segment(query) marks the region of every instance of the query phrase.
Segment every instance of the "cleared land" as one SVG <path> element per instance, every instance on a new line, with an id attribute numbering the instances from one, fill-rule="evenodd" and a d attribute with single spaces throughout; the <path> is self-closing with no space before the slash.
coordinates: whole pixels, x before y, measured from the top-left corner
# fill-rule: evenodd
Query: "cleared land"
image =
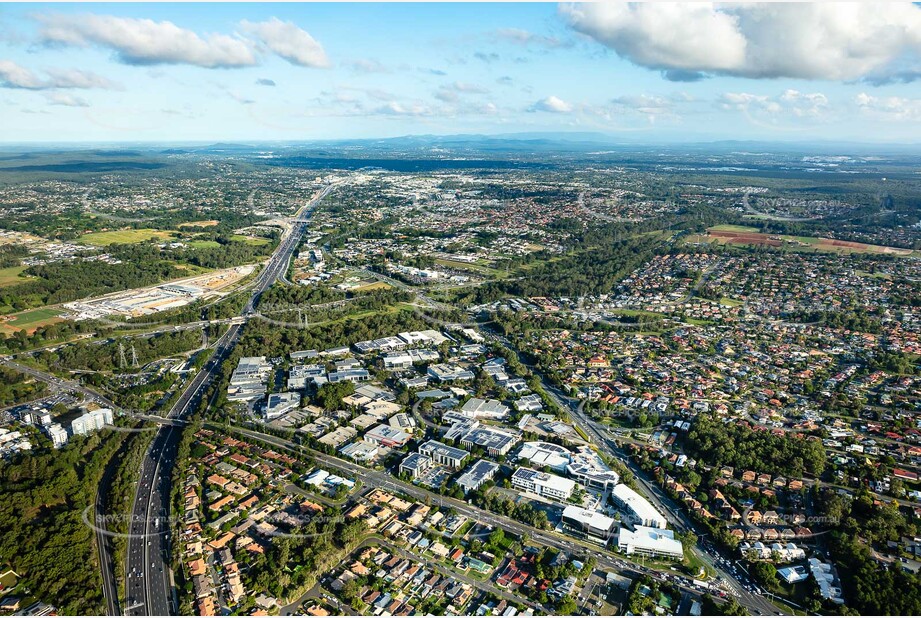
<path id="1" fill-rule="evenodd" d="M 710 243 L 753 246 L 759 245 L 763 246 L 784 247 L 798 251 L 812 251 L 842 253 L 862 253 L 883 254 L 901 256 L 909 256 L 914 254 L 914 250 L 874 245 L 857 242 L 811 237 L 792 236 L 760 233 L 757 229 L 740 226 L 723 225 L 709 228 L 707 234 L 696 234 L 688 237 L 688 242 L 699 243 Z"/>
<path id="2" fill-rule="evenodd" d="M 270 240 L 266 238 L 256 237 L 236 234 L 231 236 L 231 240 L 246 242 L 247 244 L 254 245 L 262 245 L 269 244 Z"/>
<path id="3" fill-rule="evenodd" d="M 27 281 L 32 277 L 24 277 L 19 275 L 26 270 L 26 266 L 14 266 L 12 267 L 4 268 L 0 269 L 0 287 L 10 286 Z"/>
<path id="4" fill-rule="evenodd" d="M 219 221 L 217 220 L 203 220 L 199 221 L 187 222 L 179 224 L 178 228 L 189 227 L 212 227 L 218 225 Z"/>
<path id="5" fill-rule="evenodd" d="M 389 289 L 391 286 L 385 282 L 380 281 L 376 281 L 371 283 L 354 288 L 350 291 L 357 292 L 367 292 L 376 290 Z"/>
<path id="6" fill-rule="evenodd" d="M 465 262 L 446 259 L 434 259 L 435 263 L 444 266 L 458 270 L 467 270 L 486 275 L 495 275 L 500 272 L 479 262 Z"/>
<path id="7" fill-rule="evenodd" d="M 174 232 L 152 229 L 129 229 L 116 231 L 96 232 L 82 235 L 79 239 L 79 243 L 96 246 L 107 246 L 111 244 L 129 244 L 142 242 L 153 239 L 162 240 L 167 240 L 173 238 Z"/>

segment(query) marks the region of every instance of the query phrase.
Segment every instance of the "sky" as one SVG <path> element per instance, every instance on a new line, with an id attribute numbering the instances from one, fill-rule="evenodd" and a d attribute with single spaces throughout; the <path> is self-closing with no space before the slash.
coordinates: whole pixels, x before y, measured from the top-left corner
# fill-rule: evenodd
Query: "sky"
<path id="1" fill-rule="evenodd" d="M 606 2 L 595 4 L 437 4 L 433 3 L 291 4 L 208 3 L 198 4 L 0 4 L 0 142 L 255 141 L 373 138 L 426 134 L 501 134 L 539 132 L 598 132 L 633 142 L 736 140 L 900 142 L 921 144 L 921 6 L 909 3 L 743 4 Z"/>

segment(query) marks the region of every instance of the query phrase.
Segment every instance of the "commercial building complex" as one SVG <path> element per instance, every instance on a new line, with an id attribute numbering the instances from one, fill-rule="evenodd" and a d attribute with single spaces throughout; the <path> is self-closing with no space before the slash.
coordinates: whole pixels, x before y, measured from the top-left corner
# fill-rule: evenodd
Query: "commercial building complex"
<path id="1" fill-rule="evenodd" d="M 524 491 L 532 493 L 558 501 L 568 500 L 576 486 L 575 482 L 569 479 L 527 468 L 522 467 L 517 469 L 511 478 L 512 486 Z"/>
<path id="2" fill-rule="evenodd" d="M 683 550 L 681 542 L 674 537 L 674 531 L 637 525 L 635 531 L 622 527 L 618 535 L 618 549 L 629 555 L 636 554 L 650 556 L 659 556 L 677 559 L 683 558 Z"/>
<path id="3" fill-rule="evenodd" d="M 615 486 L 611 492 L 611 498 L 617 506 L 623 510 L 627 518 L 628 522 L 640 526 L 664 529 L 667 525 L 665 517 L 655 509 L 651 503 L 631 488 L 624 484 L 620 484 Z"/>

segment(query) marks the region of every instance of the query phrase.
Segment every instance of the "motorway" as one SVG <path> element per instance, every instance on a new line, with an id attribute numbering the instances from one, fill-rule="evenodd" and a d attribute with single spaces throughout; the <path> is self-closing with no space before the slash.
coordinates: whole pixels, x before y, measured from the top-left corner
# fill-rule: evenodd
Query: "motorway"
<path id="1" fill-rule="evenodd" d="M 129 615 L 170 615 L 174 609 L 171 588 L 169 536 L 170 528 L 169 505 L 172 471 L 182 430 L 172 423 L 161 425 L 142 463 L 131 514 L 126 567 L 126 595 L 125 612 Z M 290 259 L 300 241 L 315 205 L 331 191 L 335 185 L 329 185 L 312 198 L 295 216 L 289 229 L 257 278 L 250 297 L 242 312 L 244 318 L 253 317 L 261 294 L 279 279 L 285 272 Z M 185 390 L 166 416 L 181 421 L 198 406 L 218 371 L 237 343 L 242 327 L 241 323 L 233 323 L 216 344 L 214 354 Z"/>

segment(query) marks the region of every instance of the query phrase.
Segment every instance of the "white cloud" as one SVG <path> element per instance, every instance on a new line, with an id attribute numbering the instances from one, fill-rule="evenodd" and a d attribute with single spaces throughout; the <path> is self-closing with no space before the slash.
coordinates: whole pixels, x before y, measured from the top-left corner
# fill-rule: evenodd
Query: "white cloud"
<path id="1" fill-rule="evenodd" d="M 767 109 L 770 105 L 770 97 L 766 95 L 759 95 L 743 92 L 729 92 L 721 95 L 718 101 L 718 106 L 725 110 L 747 111 L 753 107 Z M 779 106 L 775 104 L 772 109 L 779 112 Z"/>
<path id="2" fill-rule="evenodd" d="M 0 85 L 9 88 L 38 89 L 43 89 L 46 83 L 31 71 L 11 61 L 5 60 L 0 60 Z"/>
<path id="3" fill-rule="evenodd" d="M 351 63 L 351 67 L 356 71 L 363 73 L 389 73 L 390 69 L 377 60 L 369 59 L 360 59 Z"/>
<path id="4" fill-rule="evenodd" d="M 793 113 L 799 117 L 817 117 L 826 113 L 829 108 L 829 102 L 827 97 L 821 93 L 802 93 L 796 90 L 788 89 L 780 96 L 780 100 L 790 106 Z"/>
<path id="5" fill-rule="evenodd" d="M 51 105 L 74 107 L 89 107 L 89 103 L 85 99 L 68 94 L 59 92 L 52 92 L 45 95 Z"/>
<path id="6" fill-rule="evenodd" d="M 642 94 L 638 95 L 624 95 L 611 100 L 616 106 L 648 115 L 658 115 L 670 113 L 674 106 L 674 102 L 668 98 L 658 95 L 651 95 Z"/>
<path id="7" fill-rule="evenodd" d="M 315 68 L 325 68 L 330 66 L 326 53 L 321 44 L 308 33 L 291 22 L 285 22 L 273 17 L 266 21 L 253 23 L 245 20 L 241 22 L 241 28 L 247 33 L 256 37 L 270 50 L 294 65 Z"/>
<path id="8" fill-rule="evenodd" d="M 456 81 L 449 86 L 453 89 L 458 92 L 474 94 L 484 94 L 489 91 L 485 88 L 476 84 Z"/>
<path id="9" fill-rule="evenodd" d="M 117 89 L 121 89 L 121 86 L 106 78 L 92 72 L 78 69 L 49 69 L 47 72 L 50 77 L 50 82 L 54 88 L 97 89 L 105 89 L 110 90 Z"/>
<path id="10" fill-rule="evenodd" d="M 554 113 L 568 113 L 573 111 L 573 106 L 569 103 L 555 96 L 550 96 L 534 103 L 529 109 L 529 111 L 538 111 Z"/>
<path id="11" fill-rule="evenodd" d="M 663 71 L 666 77 L 678 80 L 699 78 L 709 74 L 759 78 L 784 77 L 849 81 L 861 78 L 877 82 L 889 79 L 909 80 L 920 75 L 921 59 L 921 7 L 906 3 L 781 3 L 723 4 L 701 3 L 640 3 L 605 2 L 594 4 L 562 5 L 561 12 L 572 28 L 594 39 L 637 65 Z"/>
<path id="12" fill-rule="evenodd" d="M 855 98 L 855 103 L 861 112 L 884 120 L 897 121 L 921 121 L 921 99 L 913 99 L 902 97 L 876 97 L 861 91 Z"/>
<path id="13" fill-rule="evenodd" d="M 526 30 L 515 28 L 503 28 L 493 32 L 496 39 L 512 42 L 524 46 L 533 46 L 549 48 L 557 48 L 570 46 L 570 43 L 562 41 L 555 37 L 535 34 Z"/>
<path id="14" fill-rule="evenodd" d="M 375 113 L 384 115 L 405 116 L 427 116 L 432 114 L 431 108 L 421 104 L 412 103 L 406 104 L 394 101 L 390 101 L 384 105 L 379 107 L 374 110 Z"/>
<path id="15" fill-rule="evenodd" d="M 779 118 L 788 117 L 807 119 L 811 122 L 830 120 L 832 107 L 827 96 L 822 93 L 804 93 L 791 89 L 787 89 L 778 96 L 774 96 L 741 92 L 730 92 L 722 94 L 715 103 L 721 109 L 742 112 L 751 120 L 759 118 L 769 118 L 773 121 Z"/>
<path id="16" fill-rule="evenodd" d="M 41 37 L 46 43 L 79 46 L 97 45 L 114 51 L 119 60 L 128 64 L 144 65 L 159 64 L 188 64 L 208 68 L 229 68 L 251 66 L 258 64 L 251 43 L 240 38 L 222 34 L 210 34 L 203 37 L 190 30 L 184 29 L 170 22 L 90 14 L 80 15 L 58 15 L 43 15 L 38 18 L 42 23 Z"/>
<path id="17" fill-rule="evenodd" d="M 469 95 L 488 94 L 488 89 L 475 84 L 464 82 L 456 81 L 452 83 L 440 86 L 434 95 L 436 98 L 445 102 L 455 102 L 459 100 L 462 95 Z"/>
<path id="18" fill-rule="evenodd" d="M 48 77 L 42 78 L 32 71 L 10 60 L 0 60 L 0 87 L 36 90 L 67 89 L 117 89 L 121 87 L 108 79 L 94 73 L 77 69 L 51 69 L 47 71 Z"/>

